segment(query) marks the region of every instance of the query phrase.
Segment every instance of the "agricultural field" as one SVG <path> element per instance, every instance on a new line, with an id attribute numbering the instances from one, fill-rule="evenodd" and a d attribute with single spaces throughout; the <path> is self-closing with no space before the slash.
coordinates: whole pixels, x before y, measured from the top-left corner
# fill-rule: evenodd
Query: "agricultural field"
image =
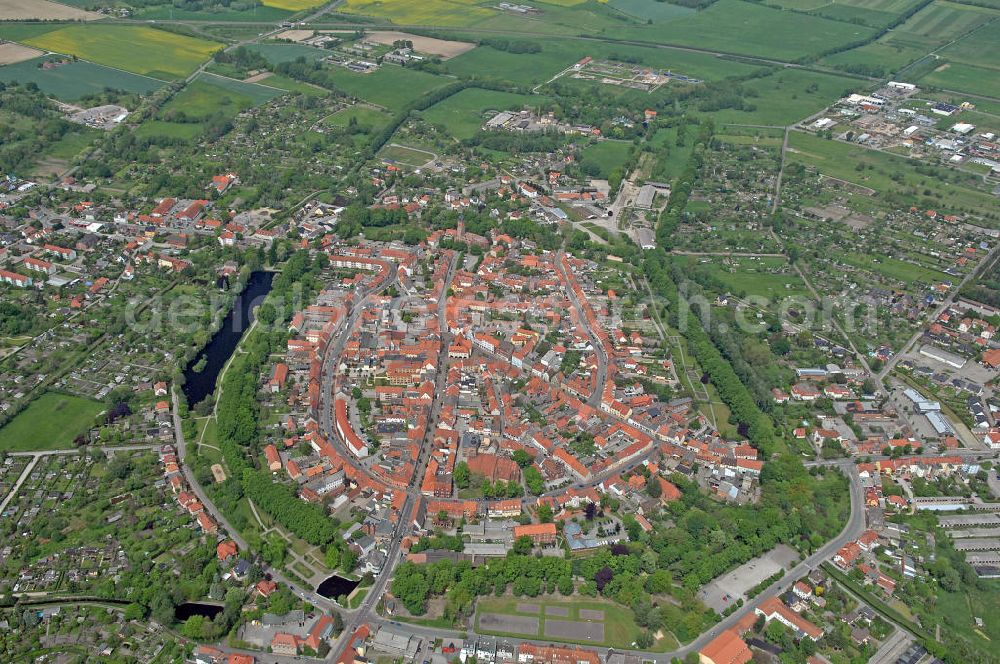
<path id="1" fill-rule="evenodd" d="M 822 64 L 846 71 L 856 71 L 886 76 L 903 68 L 926 55 L 930 47 L 917 39 L 905 39 L 891 32 L 885 37 L 857 48 L 827 56 L 820 61 Z"/>
<path id="2" fill-rule="evenodd" d="M 271 74 L 260 79 L 256 82 L 265 87 L 278 88 L 290 92 L 303 94 L 307 96 L 325 96 L 329 94 L 329 91 L 317 86 L 281 75 Z"/>
<path id="3" fill-rule="evenodd" d="M 475 0 L 423 0 L 419 3 L 408 0 L 347 0 L 344 4 L 338 7 L 339 11 L 350 14 L 359 14 L 388 20 L 400 25 L 469 26 L 493 16 L 495 12 L 479 6 Z M 274 0 L 281 3 L 286 0 Z"/>
<path id="4" fill-rule="evenodd" d="M 842 45 L 869 39 L 875 34 L 872 28 L 800 13 L 780 10 L 737 0 L 720 0 L 706 9 L 684 18 L 658 24 L 654 27 L 612 28 L 604 31 L 605 35 L 612 38 L 640 40 L 655 43 L 688 46 L 725 52 L 791 61 L 820 53 Z"/>
<path id="5" fill-rule="evenodd" d="M 258 53 L 268 61 L 271 65 L 275 65 L 296 60 L 300 57 L 304 57 L 308 61 L 317 61 L 330 54 L 320 49 L 309 46 L 298 44 L 276 43 L 247 44 L 247 49 Z"/>
<path id="6" fill-rule="evenodd" d="M 98 414 L 104 411 L 104 404 L 88 399 L 59 393 L 47 392 L 34 401 L 11 421 L 0 429 L 0 451 L 35 451 L 71 448 L 74 438 L 89 429 L 93 425 Z"/>
<path id="7" fill-rule="evenodd" d="M 296 12 L 314 8 L 326 4 L 326 0 L 261 0 L 261 4 L 267 7 L 292 12 Z"/>
<path id="8" fill-rule="evenodd" d="M 252 101 L 252 105 L 260 105 L 284 94 L 283 90 L 258 84 L 243 81 L 207 73 L 201 73 L 194 82 L 203 82 L 222 89 L 241 97 L 247 97 Z"/>
<path id="9" fill-rule="evenodd" d="M 163 5 L 144 8 L 136 11 L 132 17 L 141 20 L 174 20 L 197 21 L 228 21 L 265 22 L 276 22 L 284 20 L 291 16 L 294 12 L 262 4 L 243 10 L 234 10 L 226 7 L 208 8 L 200 10 L 191 10 L 178 8 L 171 5 Z"/>
<path id="10" fill-rule="evenodd" d="M 943 44 L 960 37 L 995 17 L 995 13 L 986 9 L 938 0 L 920 11 L 899 27 L 897 31 L 913 35 L 918 35 L 931 40 L 939 44 Z"/>
<path id="11" fill-rule="evenodd" d="M 825 3 L 813 11 L 818 15 L 848 22 L 860 21 L 869 26 L 878 27 L 886 26 L 898 20 L 901 15 L 910 10 L 919 3 L 919 0 L 848 0 L 848 2 L 833 2 Z"/>
<path id="12" fill-rule="evenodd" d="M 460 140 L 472 137 L 481 127 L 485 120 L 483 116 L 486 111 L 519 110 L 527 104 L 541 104 L 548 100 L 542 97 L 531 96 L 474 88 L 468 88 L 440 102 L 422 113 L 423 118 L 432 124 L 441 125 L 447 133 Z"/>
<path id="13" fill-rule="evenodd" d="M 684 17 L 694 13 L 694 9 L 655 0 L 610 0 L 607 5 L 625 14 L 644 20 L 648 19 L 658 22 Z"/>
<path id="14" fill-rule="evenodd" d="M 936 54 L 935 66 L 918 80 L 923 84 L 975 94 L 1000 97 L 1000 31 L 996 27 L 1000 19 L 999 15 L 992 23 L 982 26 L 958 41 L 947 46 Z"/>
<path id="15" fill-rule="evenodd" d="M 89 26 L 76 25 L 64 27 L 54 26 L 51 30 L 23 40 L 27 45 L 55 52 L 74 56 L 100 64 L 164 80 L 172 80 L 186 76 L 222 46 L 218 43 L 143 26 L 98 24 Z"/>
<path id="16" fill-rule="evenodd" d="M 42 51 L 15 43 L 10 42 L 0 43 L 0 66 L 12 64 L 36 58 L 43 55 Z"/>
<path id="17" fill-rule="evenodd" d="M 391 110 L 397 110 L 414 99 L 433 89 L 449 83 L 449 79 L 421 71 L 386 64 L 374 72 L 367 74 L 357 73 L 341 67 L 333 67 L 329 68 L 330 78 L 338 88 L 348 94 Z"/>
<path id="18" fill-rule="evenodd" d="M 50 69 L 40 68 L 43 62 L 57 58 L 40 58 L 0 67 L 0 81 L 9 82 L 35 83 L 44 93 L 68 102 L 73 102 L 85 96 L 99 93 L 108 88 L 132 93 L 147 94 L 163 86 L 163 81 L 83 61 L 70 62 Z"/>
<path id="19" fill-rule="evenodd" d="M 919 78 L 918 82 L 923 85 L 1000 98 L 1000 69 L 980 67 L 961 63 L 946 63 L 937 67 L 929 73 Z"/>
<path id="20" fill-rule="evenodd" d="M 91 12 L 47 0 L 0 0 L 0 21 L 33 20 L 49 21 L 58 20 L 91 21 L 103 18 L 101 14 Z"/>
<path id="21" fill-rule="evenodd" d="M 736 123 L 778 125 L 783 126 L 795 123 L 821 110 L 847 93 L 865 87 L 863 81 L 845 76 L 830 75 L 794 69 L 785 69 L 768 76 L 747 80 L 740 85 L 751 94 L 744 96 L 744 103 L 750 106 L 743 110 L 725 109 L 708 113 L 720 123 Z"/>
<path id="22" fill-rule="evenodd" d="M 404 40 L 411 42 L 415 51 L 419 53 L 438 56 L 444 61 L 476 48 L 475 43 L 439 39 L 395 31 L 376 31 L 365 35 L 368 41 L 390 46 L 397 41 Z"/>
<path id="23" fill-rule="evenodd" d="M 719 80 L 734 76 L 742 76 L 759 70 L 759 67 L 722 58 L 712 55 L 672 49 L 558 39 L 549 39 L 540 43 L 542 53 L 517 54 L 482 46 L 448 61 L 447 70 L 455 75 L 499 79 L 523 85 L 543 83 L 585 56 L 601 59 L 628 58 L 644 66 L 666 69 L 704 80 Z"/>

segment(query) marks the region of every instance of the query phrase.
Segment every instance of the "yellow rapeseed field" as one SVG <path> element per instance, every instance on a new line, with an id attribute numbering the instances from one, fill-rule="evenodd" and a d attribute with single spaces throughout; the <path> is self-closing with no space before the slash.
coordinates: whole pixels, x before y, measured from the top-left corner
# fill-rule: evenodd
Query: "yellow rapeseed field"
<path id="1" fill-rule="evenodd" d="M 418 2 L 411 0 L 348 0 L 339 10 L 349 13 L 360 14 L 388 19 L 397 24 L 404 25 L 432 25 L 461 26 L 470 25 L 495 15 L 495 11 L 478 5 L 474 0 L 422 0 Z"/>
<path id="2" fill-rule="evenodd" d="M 93 24 L 68 26 L 27 39 L 23 43 L 45 50 L 71 55 L 100 64 L 161 79 L 183 78 L 223 46 L 219 43 L 177 34 L 145 26 L 134 26 Z"/>

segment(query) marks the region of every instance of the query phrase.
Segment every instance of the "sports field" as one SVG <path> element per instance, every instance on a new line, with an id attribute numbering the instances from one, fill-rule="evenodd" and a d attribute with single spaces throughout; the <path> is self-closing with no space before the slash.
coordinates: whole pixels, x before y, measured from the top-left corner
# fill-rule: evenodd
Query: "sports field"
<path id="1" fill-rule="evenodd" d="M 395 144 L 391 144 L 383 148 L 379 153 L 379 157 L 388 162 L 413 167 L 420 167 L 434 159 L 435 154 L 421 149 Z"/>
<path id="2" fill-rule="evenodd" d="M 265 84 L 250 83 L 208 73 L 202 73 L 195 79 L 195 83 L 204 83 L 214 86 L 243 97 L 250 99 L 253 105 L 259 105 L 284 94 L 283 90 L 270 87 Z"/>
<path id="3" fill-rule="evenodd" d="M 641 631 L 635 622 L 633 612 L 626 607 L 607 601 L 551 598 L 505 598 L 483 597 L 476 601 L 476 629 L 477 633 L 517 637 L 540 638 L 550 641 L 614 647 L 630 647 Z M 654 649 L 661 650 L 676 646 L 676 641 L 670 632 L 655 645 Z"/>
<path id="4" fill-rule="evenodd" d="M 448 133 L 459 140 L 474 136 L 485 121 L 483 114 L 487 111 L 519 110 L 527 104 L 539 105 L 547 101 L 544 97 L 523 95 L 475 88 L 468 88 L 442 101 L 423 112 L 423 118 L 432 124 L 443 126 Z"/>
<path id="5" fill-rule="evenodd" d="M 35 83 L 42 92 L 64 101 L 75 101 L 87 95 L 99 93 L 107 88 L 142 94 L 146 94 L 159 88 L 163 85 L 162 81 L 83 61 L 72 62 L 49 69 L 40 69 L 39 64 L 50 58 L 38 58 L 14 64 L 0 67 L 0 81 L 7 82 Z"/>
<path id="6" fill-rule="evenodd" d="M 71 448 L 74 439 L 93 425 L 98 414 L 105 410 L 104 404 L 89 399 L 52 392 L 47 392 L 33 402 L 0 430 L 0 451 L 36 451 Z"/>
<path id="7" fill-rule="evenodd" d="M 780 296 L 785 297 L 798 296 L 809 297 L 810 293 L 802 280 L 788 265 L 784 258 L 761 257 L 756 259 L 748 258 L 732 259 L 729 265 L 723 265 L 720 258 L 702 266 L 707 269 L 733 293 L 764 297 Z"/>
<path id="8" fill-rule="evenodd" d="M 144 26 L 96 24 L 61 27 L 23 40 L 28 45 L 58 53 L 71 55 L 100 64 L 164 80 L 170 80 L 186 76 L 221 47 L 219 43 L 177 34 Z"/>

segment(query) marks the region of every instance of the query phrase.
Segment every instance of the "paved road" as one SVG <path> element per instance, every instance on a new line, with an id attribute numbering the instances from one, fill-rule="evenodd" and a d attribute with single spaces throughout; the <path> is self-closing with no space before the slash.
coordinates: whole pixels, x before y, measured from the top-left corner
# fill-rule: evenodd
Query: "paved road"
<path id="1" fill-rule="evenodd" d="M 2 513 L 17 494 L 24 482 L 28 477 L 41 457 L 41 455 L 35 454 L 25 467 L 15 484 L 7 495 L 0 504 L 0 513 Z"/>
<path id="2" fill-rule="evenodd" d="M 608 376 L 608 360 L 606 349 L 593 329 L 584 313 L 584 309 L 572 287 L 573 277 L 565 268 L 563 264 L 564 251 L 560 250 L 555 257 L 557 268 L 562 277 L 565 284 L 567 293 L 572 305 L 577 311 L 578 319 L 590 338 L 598 359 L 597 378 L 597 383 L 593 393 L 587 400 L 588 405 L 596 408 L 600 406 L 601 401 Z"/>

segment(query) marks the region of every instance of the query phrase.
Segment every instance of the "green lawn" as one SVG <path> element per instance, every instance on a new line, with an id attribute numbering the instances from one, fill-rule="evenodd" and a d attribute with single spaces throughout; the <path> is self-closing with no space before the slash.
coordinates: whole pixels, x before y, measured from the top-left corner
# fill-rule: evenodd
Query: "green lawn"
<path id="1" fill-rule="evenodd" d="M 71 448 L 75 437 L 85 432 L 94 425 L 96 416 L 105 410 L 105 404 L 88 399 L 52 392 L 47 392 L 33 402 L 0 430 L 0 450 L 9 451 L 35 451 Z"/>
<path id="2" fill-rule="evenodd" d="M 307 96 L 314 96 L 319 97 L 328 95 L 330 92 L 318 86 L 313 85 L 281 75 L 273 74 L 260 81 L 259 85 L 266 87 L 278 88 L 292 92 L 300 93 Z"/>
<path id="3" fill-rule="evenodd" d="M 223 46 L 219 43 L 144 26 L 105 24 L 88 24 L 63 27 L 24 39 L 25 44 L 50 51 L 72 55 L 104 65 L 164 80 L 181 78 L 192 72 L 195 68 Z"/>
<path id="4" fill-rule="evenodd" d="M 198 83 L 205 83 L 246 98 L 250 99 L 253 105 L 261 105 L 285 93 L 279 86 L 271 87 L 254 83 L 249 83 L 231 78 L 216 75 L 208 73 L 202 73 L 194 81 Z"/>
<path id="5" fill-rule="evenodd" d="M 604 140 L 587 147 L 581 153 L 581 164 L 593 163 L 600 167 L 600 173 L 596 176 L 606 180 L 613 171 L 622 167 L 628 158 L 632 146 L 631 142 L 625 141 Z"/>
<path id="6" fill-rule="evenodd" d="M 347 127 L 353 118 L 358 127 L 370 130 L 377 130 L 386 124 L 390 118 L 387 113 L 376 108 L 362 105 L 354 105 L 338 111 L 326 119 L 326 124 L 338 127 Z"/>
<path id="7" fill-rule="evenodd" d="M 732 260 L 732 265 L 723 265 L 719 260 L 705 265 L 715 277 L 724 283 L 729 290 L 735 293 L 769 298 L 773 296 L 789 297 L 794 296 L 809 297 L 809 293 L 804 283 L 782 258 L 762 257 L 758 259 L 742 258 Z"/>

